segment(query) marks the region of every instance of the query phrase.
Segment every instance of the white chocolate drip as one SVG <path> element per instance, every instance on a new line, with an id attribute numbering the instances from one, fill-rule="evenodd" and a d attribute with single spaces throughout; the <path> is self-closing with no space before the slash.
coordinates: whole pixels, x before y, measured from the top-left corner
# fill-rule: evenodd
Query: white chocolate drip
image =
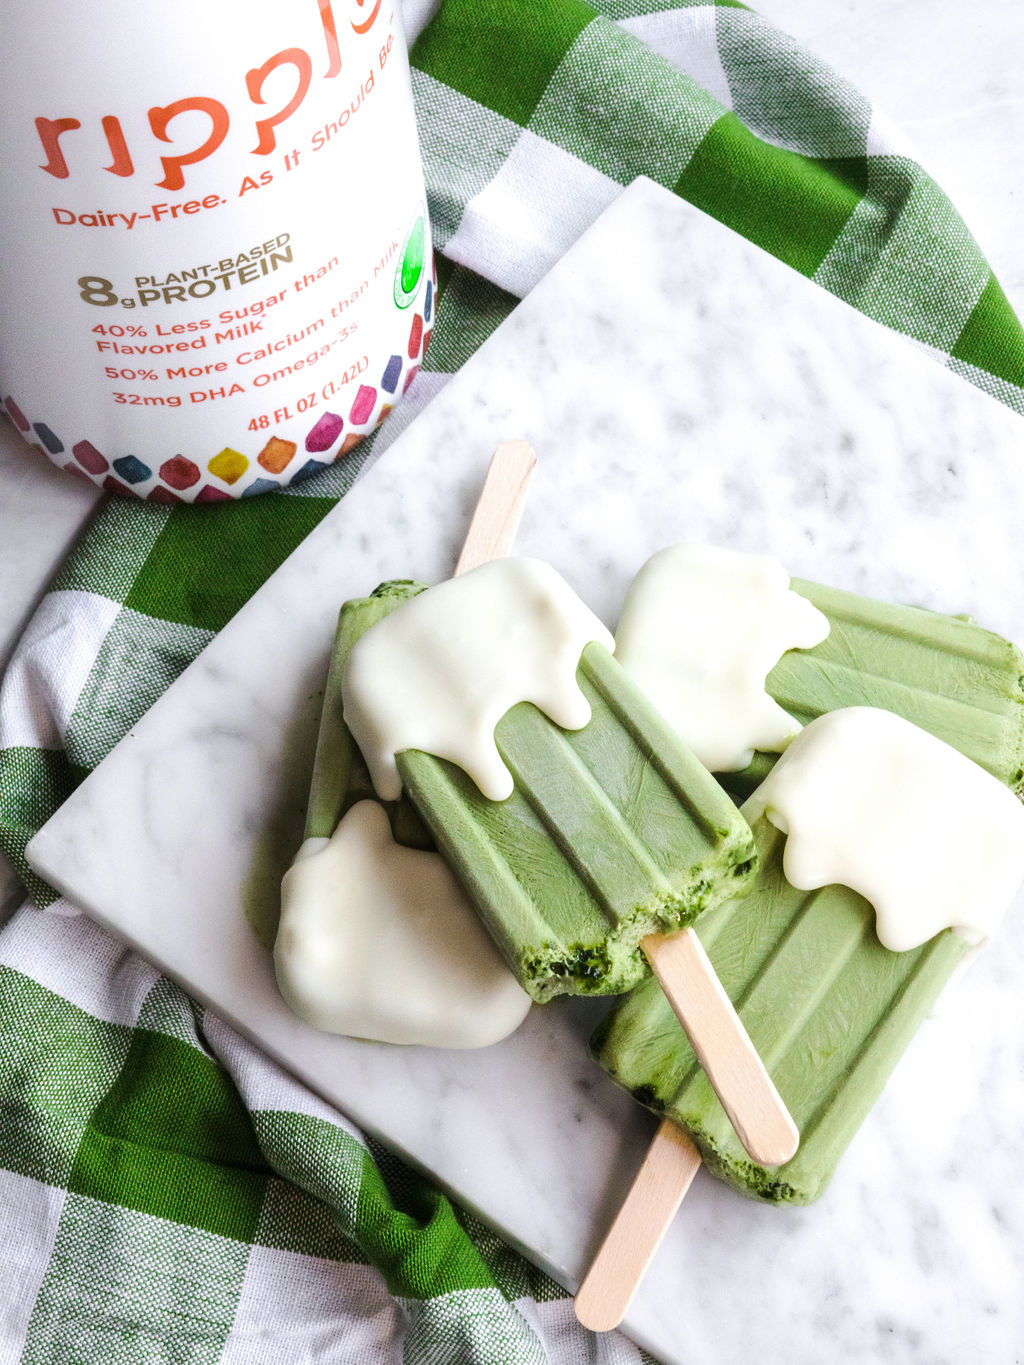
<path id="1" fill-rule="evenodd" d="M 513 779 L 495 747 L 494 728 L 505 712 L 520 701 L 531 701 L 564 729 L 580 729 L 590 720 L 590 707 L 574 679 L 582 651 L 592 640 L 614 649 L 611 634 L 551 567 L 532 558 L 495 559 L 409 600 L 365 633 L 352 649 L 343 680 L 344 717 L 367 762 L 376 791 L 385 800 L 397 799 L 402 787 L 394 755 L 408 749 L 419 749 L 461 765 L 488 799 L 503 800 L 512 793 Z"/>
<path id="2" fill-rule="evenodd" d="M 281 919 L 274 960 L 281 992 L 293 1012 L 319 1030 L 379 1041 L 456 1048 L 485 1047 L 509 1035 L 524 1019 L 531 1001 L 508 970 L 442 858 L 435 853 L 409 849 L 394 842 L 385 810 L 372 800 L 352 806 L 330 840 L 307 840 L 283 880 Z"/>
<path id="3" fill-rule="evenodd" d="M 1024 877 L 1024 807 L 1003 784 L 959 752 L 913 724 L 885 710 L 855 706 L 826 714 L 812 721 L 792 743 L 742 810 L 751 822 L 762 814 L 788 835 L 782 864 L 789 883 L 804 891 L 839 882 L 860 892 L 875 908 L 879 941 L 894 951 L 910 950 L 950 927 L 975 944 L 991 935 Z"/>
<path id="4" fill-rule="evenodd" d="M 765 692 L 766 675 L 788 649 L 816 646 L 829 634 L 828 619 L 805 599 L 789 589 L 789 575 L 773 558 L 702 546 L 674 546 L 658 552 L 641 568 L 626 596 L 616 636 L 617 657 L 701 761 L 713 772 L 735 771 L 748 765 L 755 750 L 780 752 L 802 727 Z"/>

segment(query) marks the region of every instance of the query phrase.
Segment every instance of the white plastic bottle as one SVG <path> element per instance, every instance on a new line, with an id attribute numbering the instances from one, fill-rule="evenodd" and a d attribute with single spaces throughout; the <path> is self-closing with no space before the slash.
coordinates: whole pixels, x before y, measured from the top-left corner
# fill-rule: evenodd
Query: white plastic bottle
<path id="1" fill-rule="evenodd" d="M 433 319 L 434 295 L 428 221 L 398 0 L 136 0 L 4 0 L 4 80 L 0 84 L 0 397 L 22 435 L 59 465 L 115 491 L 158 502 L 207 502 L 249 496 L 301 478 L 344 454 L 392 409 L 418 369 Z"/>

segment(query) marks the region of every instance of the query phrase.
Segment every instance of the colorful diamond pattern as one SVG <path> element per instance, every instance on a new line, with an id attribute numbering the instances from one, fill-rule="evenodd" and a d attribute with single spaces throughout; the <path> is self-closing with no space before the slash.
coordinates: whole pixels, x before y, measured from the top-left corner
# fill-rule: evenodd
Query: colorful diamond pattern
<path id="1" fill-rule="evenodd" d="M 256 496 L 265 492 L 272 491 L 277 489 L 281 486 L 274 480 L 263 478 L 258 478 L 243 491 L 241 495 L 244 498 Z"/>
<path id="2" fill-rule="evenodd" d="M 65 448 L 58 436 L 46 425 L 38 422 L 34 424 L 34 429 L 46 450 L 52 454 L 61 454 Z"/>
<path id="3" fill-rule="evenodd" d="M 422 314 L 417 314 L 413 317 L 408 344 L 408 357 L 413 360 L 419 356 L 422 337 L 424 320 Z"/>
<path id="4" fill-rule="evenodd" d="M 32 422 L 11 394 L 1 399 L 7 414 L 33 447 L 77 478 L 93 482 L 112 494 L 170 506 L 185 502 L 212 503 L 259 495 L 315 474 L 332 461 L 348 454 L 368 433 L 367 428 L 380 425 L 391 412 L 397 398 L 378 407 L 379 396 L 405 394 L 418 373 L 430 335 L 430 325 L 436 302 L 436 264 L 427 281 L 421 312 L 412 317 L 406 350 L 411 365 L 397 352 L 387 357 L 378 385 L 359 384 L 347 418 L 335 412 L 323 412 L 301 440 L 307 454 L 327 456 L 292 466 L 299 444 L 274 433 L 254 458 L 269 477 L 258 476 L 234 493 L 204 480 L 201 465 L 181 453 L 162 462 L 156 471 L 133 453 L 112 459 L 86 438 L 71 444 L 72 461 L 55 459 L 65 453 L 65 442 L 45 422 Z M 253 460 L 241 451 L 227 446 L 207 461 L 204 472 L 228 487 L 242 482 L 250 473 Z M 341 439 L 346 423 L 364 430 L 351 430 Z"/>
<path id="5" fill-rule="evenodd" d="M 388 362 L 381 380 L 381 387 L 389 393 L 395 393 L 402 370 L 402 358 L 398 355 L 392 355 Z"/>
<path id="6" fill-rule="evenodd" d="M 305 440 L 305 448 L 307 452 L 321 452 L 329 450 L 339 437 L 344 425 L 344 419 L 338 414 L 326 412 L 317 422 L 308 433 Z"/>
<path id="7" fill-rule="evenodd" d="M 22 432 L 27 432 L 30 428 L 30 424 L 19 407 L 11 397 L 7 397 L 4 401 L 6 410 L 14 423 Z"/>
<path id="8" fill-rule="evenodd" d="M 228 484 L 234 484 L 248 469 L 250 462 L 246 456 L 230 447 L 226 448 L 208 462 L 207 471 Z"/>
<path id="9" fill-rule="evenodd" d="M 146 481 L 152 477 L 152 470 L 134 455 L 129 455 L 116 459 L 113 463 L 114 470 L 129 484 L 134 484 Z"/>
<path id="10" fill-rule="evenodd" d="M 362 425 L 370 420 L 376 404 L 376 389 L 366 385 L 360 385 L 353 403 L 349 417 L 350 422 L 354 425 Z"/>
<path id="11" fill-rule="evenodd" d="M 166 504 L 170 505 L 180 503 L 184 500 L 165 487 L 158 485 L 147 494 L 147 501 L 158 504 Z"/>
<path id="12" fill-rule="evenodd" d="M 259 464 L 271 473 L 281 473 L 287 466 L 297 451 L 297 444 L 273 435 L 268 441 L 257 457 Z"/>
<path id="13" fill-rule="evenodd" d="M 72 448 L 72 452 L 84 470 L 93 475 L 105 473 L 109 468 L 109 462 L 96 448 L 91 442 L 84 440 L 75 444 Z"/>
<path id="14" fill-rule="evenodd" d="M 160 467 L 160 475 L 164 482 L 170 489 L 185 490 L 197 483 L 201 476 L 198 466 L 191 460 L 179 454 L 164 462 Z"/>

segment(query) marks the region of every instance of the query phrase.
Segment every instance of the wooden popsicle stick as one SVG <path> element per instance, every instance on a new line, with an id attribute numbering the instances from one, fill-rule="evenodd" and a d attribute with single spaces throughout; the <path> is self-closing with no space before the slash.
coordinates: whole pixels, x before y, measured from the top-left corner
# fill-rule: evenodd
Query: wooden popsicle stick
<path id="1" fill-rule="evenodd" d="M 798 1144 L 798 1132 L 693 931 L 687 930 L 673 936 L 651 935 L 641 942 L 643 948 L 743 1146 L 755 1161 L 776 1166 L 792 1156 Z M 527 441 L 515 439 L 504 442 L 494 453 L 455 571 L 456 575 L 508 553 L 517 530 L 537 460 Z"/>
<path id="2" fill-rule="evenodd" d="M 671 936 L 651 935 L 641 944 L 745 1148 L 753 1158 L 767 1165 L 780 1164 L 796 1151 L 798 1133 L 693 930 Z M 680 1126 L 667 1119 L 662 1122 L 626 1198 L 576 1296 L 575 1309 L 579 1322 L 597 1332 L 618 1326 L 701 1163 L 701 1155 Z M 454 573 L 459 574 L 507 553 L 517 531 L 537 456 L 526 441 L 510 439 L 495 451 Z"/>
<path id="3" fill-rule="evenodd" d="M 642 1164 L 575 1297 L 574 1310 L 581 1325 L 598 1332 L 610 1331 L 620 1324 L 645 1273 L 701 1163 L 700 1153 L 680 1126 L 666 1118 L 661 1123 Z"/>
<path id="4" fill-rule="evenodd" d="M 778 1166 L 793 1157 L 799 1145 L 799 1132 L 715 972 L 695 931 L 690 928 L 669 936 L 654 934 L 642 939 L 641 946 L 743 1146 L 754 1161 L 766 1166 Z"/>
<path id="5" fill-rule="evenodd" d="M 506 555 L 514 539 L 522 514 L 529 485 L 536 467 L 537 459 L 532 447 L 524 440 L 514 439 L 505 442 L 495 451 L 455 569 L 456 576 L 486 562 Z"/>
<path id="6" fill-rule="evenodd" d="M 695 932 L 688 928 L 672 936 L 650 935 L 640 943 L 745 1149 L 759 1163 L 773 1167 L 793 1157 L 798 1145 L 799 1133 L 722 986 Z M 681 1127 L 668 1117 L 662 1121 L 626 1197 L 576 1295 L 574 1309 L 581 1324 L 594 1331 L 610 1331 L 620 1324 L 700 1165 L 702 1156 Z"/>

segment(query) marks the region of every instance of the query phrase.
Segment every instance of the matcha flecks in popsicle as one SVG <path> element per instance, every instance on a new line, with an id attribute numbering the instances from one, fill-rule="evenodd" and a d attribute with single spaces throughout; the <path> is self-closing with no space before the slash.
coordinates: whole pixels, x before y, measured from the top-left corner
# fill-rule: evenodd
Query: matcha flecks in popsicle
<path id="1" fill-rule="evenodd" d="M 627 592 L 616 634 L 616 656 L 709 770 L 719 772 L 745 768 L 757 750 L 781 751 L 801 727 L 765 690 L 766 676 L 786 651 L 818 645 L 829 632 L 829 620 L 808 601 L 791 590 L 789 575 L 774 558 L 709 547 L 681 545 L 660 550 L 641 569 Z"/>

